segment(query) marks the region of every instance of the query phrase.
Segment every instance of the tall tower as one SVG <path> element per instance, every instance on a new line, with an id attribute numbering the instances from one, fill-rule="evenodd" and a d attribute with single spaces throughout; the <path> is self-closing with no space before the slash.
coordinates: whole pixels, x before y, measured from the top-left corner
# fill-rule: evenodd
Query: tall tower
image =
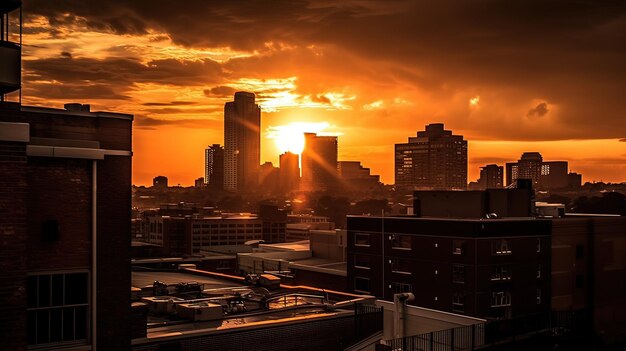
<path id="1" fill-rule="evenodd" d="M 280 155 L 279 160 L 279 177 L 280 189 L 286 193 L 297 189 L 299 185 L 300 177 L 299 155 L 290 152 L 286 152 Z"/>
<path id="2" fill-rule="evenodd" d="M 328 190 L 335 186 L 337 181 L 338 138 L 335 136 L 319 136 L 313 133 L 305 133 L 305 147 L 302 153 L 302 170 L 301 189 L 305 191 Z"/>
<path id="3" fill-rule="evenodd" d="M 465 189 L 467 185 L 467 143 L 461 135 L 453 135 L 451 130 L 445 130 L 442 123 L 428 124 L 424 131 L 418 132 L 416 137 L 410 137 L 407 143 L 395 144 L 395 185 L 402 187 L 429 189 Z"/>
<path id="4" fill-rule="evenodd" d="M 506 163 L 507 171 L 506 177 L 507 179 L 507 185 L 515 183 L 517 179 L 532 179 L 533 187 L 537 187 L 541 177 L 543 160 L 542 155 L 538 152 L 524 152 L 518 162 L 510 163 Z"/>
<path id="5" fill-rule="evenodd" d="M 205 173 L 204 182 L 209 187 L 216 190 L 221 190 L 224 186 L 224 148 L 218 144 L 214 144 L 205 149 Z"/>
<path id="6" fill-rule="evenodd" d="M 255 93 L 243 92 L 235 92 L 234 101 L 225 104 L 224 113 L 224 190 L 239 191 L 255 187 L 258 183 L 258 176 L 260 161 L 260 108 L 255 102 Z"/>
<path id="7" fill-rule="evenodd" d="M 0 62 L 3 62 L 0 66 L 0 102 L 9 100 L 10 98 L 9 94 L 15 93 L 21 89 L 21 51 L 22 29 L 22 18 L 21 1 L 17 0 L 2 0 L 0 3 Z M 16 99 L 11 100 L 21 100 L 21 95 L 18 95 Z"/>

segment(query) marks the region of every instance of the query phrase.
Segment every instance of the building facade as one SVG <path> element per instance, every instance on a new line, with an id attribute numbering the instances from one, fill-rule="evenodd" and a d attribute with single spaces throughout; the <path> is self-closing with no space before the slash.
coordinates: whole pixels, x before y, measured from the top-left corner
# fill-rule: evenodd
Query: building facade
<path id="1" fill-rule="evenodd" d="M 305 139 L 305 147 L 301 156 L 302 167 L 301 190 L 306 191 L 320 191 L 329 190 L 335 188 L 337 183 L 338 136 L 319 136 L 313 133 L 304 133 Z"/>
<path id="2" fill-rule="evenodd" d="M 279 179 L 280 187 L 281 191 L 286 193 L 297 190 L 299 186 L 300 180 L 300 176 L 299 155 L 290 152 L 286 152 L 280 155 L 279 160 Z"/>
<path id="3" fill-rule="evenodd" d="M 224 148 L 218 144 L 214 144 L 205 149 L 205 175 L 204 180 L 206 185 L 210 188 L 216 190 L 222 190 L 224 187 Z"/>
<path id="4" fill-rule="evenodd" d="M 224 115 L 224 189 L 230 191 L 240 191 L 254 188 L 258 183 L 258 175 L 260 163 L 260 119 L 261 111 L 259 106 L 255 102 L 255 93 L 243 92 L 236 92 L 233 101 L 225 104 Z"/>
<path id="5" fill-rule="evenodd" d="M 380 184 L 380 176 L 376 175 L 371 175 L 369 168 L 363 167 L 359 161 L 338 161 L 337 165 L 338 177 L 342 188 L 351 191 L 360 191 L 375 190 Z"/>
<path id="6" fill-rule="evenodd" d="M 168 178 L 164 176 L 158 176 L 154 178 L 153 179 L 153 187 L 159 189 L 167 189 L 168 187 Z"/>
<path id="7" fill-rule="evenodd" d="M 425 131 L 418 132 L 416 137 L 410 137 L 407 143 L 395 144 L 395 184 L 399 187 L 449 190 L 450 189 L 465 189 L 467 185 L 467 143 L 461 135 L 453 135 L 451 131 L 444 129 L 444 125 L 440 123 L 426 125 Z"/>
<path id="8" fill-rule="evenodd" d="M 543 161 L 542 155 L 537 152 L 525 152 L 517 162 L 506 163 L 507 172 L 506 173 L 507 186 L 516 182 L 517 179 L 531 179 L 535 188 L 542 189 L 558 189 L 570 187 L 576 187 L 576 181 L 571 182 L 576 176 L 580 177 L 580 175 L 573 173 L 568 173 L 568 161 Z"/>
<path id="9" fill-rule="evenodd" d="M 478 185 L 480 189 L 496 189 L 504 187 L 504 172 L 503 167 L 495 164 L 492 164 L 481 167 L 480 172 L 480 177 L 478 181 Z"/>
<path id="10" fill-rule="evenodd" d="M 22 106 L 16 103 L 0 102 L 0 237 L 0 336 L 3 348 L 17 350 L 73 347 L 82 349 L 129 350 L 131 337 L 130 267 L 132 115 L 90 111 L 89 105 L 69 104 L 63 109 Z"/>
<path id="11" fill-rule="evenodd" d="M 516 219 L 479 220 L 475 219 L 431 219 L 411 217 L 390 217 L 348 216 L 348 227 L 347 272 L 350 291 L 371 294 L 379 298 L 391 301 L 395 293 L 412 292 L 416 299 L 410 303 L 418 306 L 482 318 L 506 318 L 550 311 L 550 224 L 549 220 Z"/>

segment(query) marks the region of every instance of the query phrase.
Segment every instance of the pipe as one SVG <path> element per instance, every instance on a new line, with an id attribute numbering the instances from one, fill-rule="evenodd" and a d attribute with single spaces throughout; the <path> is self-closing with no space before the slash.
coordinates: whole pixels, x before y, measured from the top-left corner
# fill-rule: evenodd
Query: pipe
<path id="1" fill-rule="evenodd" d="M 405 320 L 404 315 L 406 303 L 407 301 L 411 301 L 415 299 L 414 293 L 404 293 L 394 294 L 394 303 L 395 307 L 394 320 L 394 328 L 395 338 L 399 339 L 404 337 L 404 325 Z"/>
<path id="2" fill-rule="evenodd" d="M 92 351 L 96 351 L 97 347 L 97 161 L 93 159 L 92 164 L 92 242 L 92 262 L 91 287 L 92 295 L 91 328 L 92 336 L 91 340 L 92 346 Z"/>

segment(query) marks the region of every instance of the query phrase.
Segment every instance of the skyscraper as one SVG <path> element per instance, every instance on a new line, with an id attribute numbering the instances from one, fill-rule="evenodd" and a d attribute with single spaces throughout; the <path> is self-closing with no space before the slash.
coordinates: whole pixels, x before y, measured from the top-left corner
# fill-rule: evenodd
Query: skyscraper
<path id="1" fill-rule="evenodd" d="M 204 180 L 206 185 L 212 189 L 221 190 L 224 188 L 224 148 L 218 144 L 214 144 L 205 149 L 205 175 Z"/>
<path id="2" fill-rule="evenodd" d="M 395 186 L 432 189 L 465 189 L 467 185 L 467 143 L 461 135 L 453 135 L 451 131 L 445 130 L 442 123 L 426 125 L 425 131 L 418 132 L 416 137 L 410 137 L 407 143 L 395 144 Z"/>
<path id="3" fill-rule="evenodd" d="M 286 152 L 280 155 L 279 160 L 279 167 L 280 165 L 279 174 L 280 179 L 279 181 L 280 185 L 280 189 L 284 192 L 289 192 L 297 189 L 299 185 L 300 180 L 300 176 L 299 155 L 290 152 Z"/>
<path id="4" fill-rule="evenodd" d="M 224 113 L 224 189 L 231 191 L 239 191 L 252 188 L 258 184 L 258 174 L 260 162 L 260 108 L 255 102 L 255 93 L 243 92 L 235 92 L 234 101 L 225 104 Z"/>
<path id="5" fill-rule="evenodd" d="M 305 147 L 302 153 L 302 170 L 301 189 L 305 191 L 328 190 L 334 187 L 337 181 L 337 168 L 338 138 L 335 136 L 319 136 L 313 133 L 305 133 Z"/>

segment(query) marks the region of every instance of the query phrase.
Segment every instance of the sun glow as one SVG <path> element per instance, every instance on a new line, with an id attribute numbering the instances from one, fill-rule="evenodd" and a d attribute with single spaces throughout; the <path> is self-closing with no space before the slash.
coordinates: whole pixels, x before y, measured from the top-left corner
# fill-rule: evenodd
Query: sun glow
<path id="1" fill-rule="evenodd" d="M 281 154 L 288 151 L 297 154 L 301 154 L 305 145 L 304 133 L 320 133 L 329 127 L 329 123 L 325 122 L 311 123 L 313 122 L 294 122 L 287 125 L 273 126 L 268 127 L 266 137 L 274 140 L 276 146 Z"/>

